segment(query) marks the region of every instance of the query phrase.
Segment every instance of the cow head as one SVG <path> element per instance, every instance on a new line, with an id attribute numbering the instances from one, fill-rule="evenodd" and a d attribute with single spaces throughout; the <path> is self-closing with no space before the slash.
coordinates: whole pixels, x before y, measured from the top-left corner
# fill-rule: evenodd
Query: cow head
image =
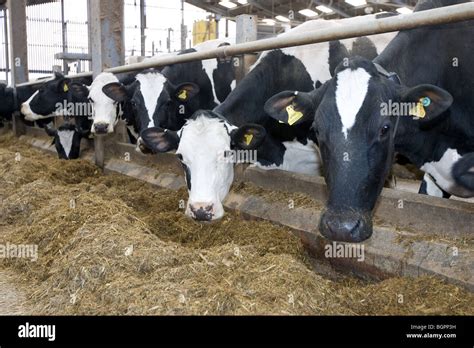
<path id="1" fill-rule="evenodd" d="M 58 102 L 62 102 L 63 100 L 67 100 L 68 93 L 69 91 L 70 79 L 66 78 L 61 73 L 55 73 L 55 76 L 53 80 L 45 82 L 27 101 L 22 104 L 21 111 L 27 121 L 35 121 L 50 117 L 58 111 Z"/>
<path id="2" fill-rule="evenodd" d="M 285 123 L 297 124 L 308 118 L 314 119 L 313 128 L 319 144 L 329 194 L 326 208 L 320 220 L 319 229 L 324 236 L 334 241 L 362 242 L 372 235 L 372 212 L 383 186 L 385 178 L 390 168 L 394 151 L 394 134 L 399 139 L 412 134 L 426 123 L 432 122 L 452 104 L 452 98 L 449 93 L 435 86 L 429 85 L 421 85 L 409 88 L 400 84 L 397 78 L 392 75 L 384 73 L 370 61 L 362 58 L 354 58 L 337 67 L 334 77 L 318 89 L 310 93 L 283 92 L 271 98 L 265 105 L 265 110 L 273 117 Z"/>
<path id="3" fill-rule="evenodd" d="M 228 193 L 233 180 L 233 164 L 228 152 L 233 149 L 251 150 L 255 149 L 261 145 L 266 135 L 265 129 L 258 125 L 249 124 L 239 127 L 235 127 L 213 112 L 207 111 L 197 111 L 185 124 L 179 131 L 172 131 L 154 127 L 142 131 L 141 136 L 146 145 L 155 153 L 176 150 L 176 154 L 183 166 L 189 195 L 185 214 L 197 220 L 206 221 L 218 219 L 222 217 L 224 213 L 222 202 Z"/>
<path id="4" fill-rule="evenodd" d="M 83 86 L 72 84 L 73 89 L 72 92 L 76 98 L 82 98 L 87 97 L 91 107 L 92 116 L 93 124 L 92 122 L 91 132 L 95 134 L 106 134 L 113 133 L 114 127 L 118 121 L 120 108 L 119 103 L 106 95 L 103 91 L 103 87 L 111 83 L 118 83 L 118 78 L 111 73 L 104 72 L 97 76 L 89 87 L 82 85 Z"/>
<path id="5" fill-rule="evenodd" d="M 158 98 L 156 113 L 157 124 L 163 128 L 171 130 L 177 130 L 181 128 L 189 117 L 201 107 L 197 96 L 200 90 L 199 86 L 191 82 L 187 82 L 174 85 L 168 80 L 164 84 L 163 89 Z"/>
<path id="6" fill-rule="evenodd" d="M 166 79 L 161 73 L 155 70 L 151 70 L 137 75 L 135 81 L 128 85 L 117 82 L 113 82 L 103 86 L 102 90 L 105 95 L 112 100 L 123 105 L 126 111 L 125 117 L 127 124 L 132 124 L 140 131 L 155 125 L 155 116 L 159 97 L 162 93 Z M 137 139 L 137 150 L 147 153 L 150 151 L 143 144 L 142 139 Z"/>
<path id="7" fill-rule="evenodd" d="M 70 123 L 65 123 L 57 129 L 55 129 L 49 125 L 45 126 L 45 131 L 49 136 L 54 137 L 53 141 L 55 145 L 59 159 L 66 159 L 64 160 L 76 159 L 80 156 L 80 148 L 81 138 L 88 135 L 89 131 L 81 129 L 75 125 Z"/>

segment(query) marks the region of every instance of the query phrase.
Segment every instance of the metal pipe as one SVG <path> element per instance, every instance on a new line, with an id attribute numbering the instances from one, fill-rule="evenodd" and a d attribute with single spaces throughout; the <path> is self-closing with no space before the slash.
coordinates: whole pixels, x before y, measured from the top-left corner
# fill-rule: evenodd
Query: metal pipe
<path id="1" fill-rule="evenodd" d="M 146 20 L 146 7 L 145 0 L 140 0 L 140 25 L 141 45 L 141 56 L 144 57 L 146 56 L 146 34 L 145 30 L 147 25 Z"/>
<path id="2" fill-rule="evenodd" d="M 5 45 L 5 60 L 6 80 L 8 86 L 9 80 L 10 63 L 9 50 L 9 37 L 8 26 L 7 9 L 5 8 L 3 9 L 4 17 L 4 25 Z"/>
<path id="3" fill-rule="evenodd" d="M 65 20 L 65 7 L 64 0 L 61 0 L 61 14 L 62 34 L 62 47 L 63 57 L 65 57 L 65 53 L 67 52 L 67 24 Z M 68 70 L 68 65 L 67 60 L 63 59 L 63 73 L 67 74 Z"/>
<path id="4" fill-rule="evenodd" d="M 28 82 L 17 84 L 16 87 L 30 86 L 42 84 L 46 82 L 50 81 L 54 79 L 54 77 L 48 77 L 50 78 L 46 78 Z M 73 75 L 66 75 L 66 77 L 71 79 L 87 77 L 92 77 L 94 73 L 90 72 L 83 72 L 85 73 L 81 73 Z"/>
<path id="5" fill-rule="evenodd" d="M 145 62 L 111 68 L 104 71 L 115 73 L 123 73 L 174 64 L 200 60 L 229 57 L 238 55 L 294 46 L 298 46 L 348 38 L 411 29 L 418 27 L 451 23 L 474 19 L 474 3 L 471 2 L 413 13 L 378 19 L 370 19 L 361 24 L 360 22 L 343 25 L 337 28 L 328 28 L 297 35 L 290 35 L 283 37 L 272 38 L 228 46 L 224 46 L 216 49 L 169 57 L 155 58 Z"/>

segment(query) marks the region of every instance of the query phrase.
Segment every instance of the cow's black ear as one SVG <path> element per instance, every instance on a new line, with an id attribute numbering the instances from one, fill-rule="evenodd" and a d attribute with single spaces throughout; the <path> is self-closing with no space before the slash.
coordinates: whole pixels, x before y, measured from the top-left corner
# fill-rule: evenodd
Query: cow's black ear
<path id="1" fill-rule="evenodd" d="M 411 88 L 407 88 L 403 91 L 401 96 L 402 102 L 413 104 L 410 110 L 410 115 L 418 118 L 424 121 L 431 121 L 448 109 L 451 105 L 453 101 L 453 98 L 450 93 L 436 86 L 426 84 L 424 85 L 419 85 Z"/>
<path id="2" fill-rule="evenodd" d="M 103 86 L 102 90 L 106 96 L 117 102 L 122 102 L 127 100 L 128 99 L 128 95 L 127 88 L 122 84 L 117 82 L 113 82 Z"/>
<path id="3" fill-rule="evenodd" d="M 179 137 L 177 133 L 173 131 L 167 130 L 157 127 L 152 127 L 142 131 L 140 135 L 145 145 L 155 153 L 167 152 L 177 149 L 179 144 Z"/>
<path id="4" fill-rule="evenodd" d="M 89 94 L 89 90 L 86 85 L 80 83 L 74 82 L 69 85 L 69 87 L 71 92 L 74 98 L 81 100 L 87 99 Z"/>
<path id="5" fill-rule="evenodd" d="M 350 55 L 346 47 L 341 42 L 337 40 L 338 41 L 330 41 L 329 44 L 329 68 L 332 78 L 335 74 L 336 69 L 341 62 L 345 59 L 347 59 Z"/>
<path id="6" fill-rule="evenodd" d="M 268 100 L 265 104 L 264 108 L 265 112 L 273 118 L 283 123 L 290 125 L 296 125 L 314 117 L 314 115 L 316 108 L 313 102 L 311 94 L 297 91 L 286 91 L 277 94 Z"/>
<path id="7" fill-rule="evenodd" d="M 246 150 L 255 149 L 259 147 L 263 142 L 267 134 L 265 128 L 260 125 L 254 124 L 247 124 L 235 129 L 231 133 L 231 137 L 232 145 L 235 147 Z"/>
<path id="8" fill-rule="evenodd" d="M 177 100 L 181 102 L 186 102 L 188 101 L 198 94 L 200 90 L 199 86 L 195 84 L 190 82 L 186 82 L 181 84 L 177 86 L 175 90 L 174 95 Z"/>

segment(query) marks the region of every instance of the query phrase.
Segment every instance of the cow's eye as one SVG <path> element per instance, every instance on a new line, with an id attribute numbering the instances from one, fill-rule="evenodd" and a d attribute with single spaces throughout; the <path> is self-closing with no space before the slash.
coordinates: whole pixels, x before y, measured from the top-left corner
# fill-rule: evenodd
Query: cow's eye
<path id="1" fill-rule="evenodd" d="M 387 134 L 388 134 L 388 133 L 390 129 L 390 125 L 384 125 L 380 130 L 380 136 L 383 137 Z"/>

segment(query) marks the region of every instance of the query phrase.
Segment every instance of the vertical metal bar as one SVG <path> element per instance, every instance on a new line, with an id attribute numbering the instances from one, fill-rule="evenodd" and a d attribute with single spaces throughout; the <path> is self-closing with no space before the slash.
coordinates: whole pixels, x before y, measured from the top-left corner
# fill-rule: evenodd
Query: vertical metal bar
<path id="1" fill-rule="evenodd" d="M 236 17 L 236 44 L 242 43 L 249 42 L 257 40 L 257 33 L 258 19 L 256 15 L 240 15 Z M 256 56 L 253 54 L 244 54 L 240 60 L 239 68 L 236 75 L 238 83 L 247 74 L 250 67 L 256 60 Z"/>
<path id="2" fill-rule="evenodd" d="M 64 59 L 66 51 L 67 52 L 68 51 L 67 46 L 67 24 L 65 20 L 65 6 L 64 1 L 66 0 L 61 0 L 61 15 L 62 35 L 62 42 L 63 62 L 63 73 L 66 74 L 68 73 L 68 67 L 67 60 Z"/>
<path id="3" fill-rule="evenodd" d="M 186 45 L 187 29 L 185 25 L 184 8 L 184 0 L 181 0 L 181 50 L 185 50 L 186 49 Z"/>
<path id="4" fill-rule="evenodd" d="M 145 32 L 147 24 L 146 21 L 146 0 L 140 0 L 140 23 L 141 43 L 141 56 L 146 56 L 146 37 Z"/>
<path id="5" fill-rule="evenodd" d="M 26 0 L 8 0 L 7 5 L 9 12 L 9 30 L 11 46 L 11 61 L 13 62 L 12 71 L 12 85 L 15 86 L 16 84 L 28 81 L 28 59 L 27 38 L 26 15 Z M 25 128 L 23 123 L 20 119 L 19 114 L 15 113 L 13 116 L 13 133 L 18 137 L 25 133 Z"/>
<path id="6" fill-rule="evenodd" d="M 5 8 L 3 9 L 4 17 L 4 27 L 5 47 L 5 54 L 6 80 L 8 86 L 9 80 L 10 63 L 9 50 L 9 37 L 8 24 L 7 9 Z"/>
<path id="7" fill-rule="evenodd" d="M 91 29 L 90 33 L 93 72 L 94 78 L 104 70 L 111 67 L 123 65 L 124 63 L 125 50 L 124 43 L 124 1 L 108 0 L 89 0 L 90 6 L 90 23 Z M 95 156 L 95 164 L 101 168 L 104 168 L 105 160 L 105 153 L 106 141 L 105 136 L 95 136 L 94 140 Z"/>

